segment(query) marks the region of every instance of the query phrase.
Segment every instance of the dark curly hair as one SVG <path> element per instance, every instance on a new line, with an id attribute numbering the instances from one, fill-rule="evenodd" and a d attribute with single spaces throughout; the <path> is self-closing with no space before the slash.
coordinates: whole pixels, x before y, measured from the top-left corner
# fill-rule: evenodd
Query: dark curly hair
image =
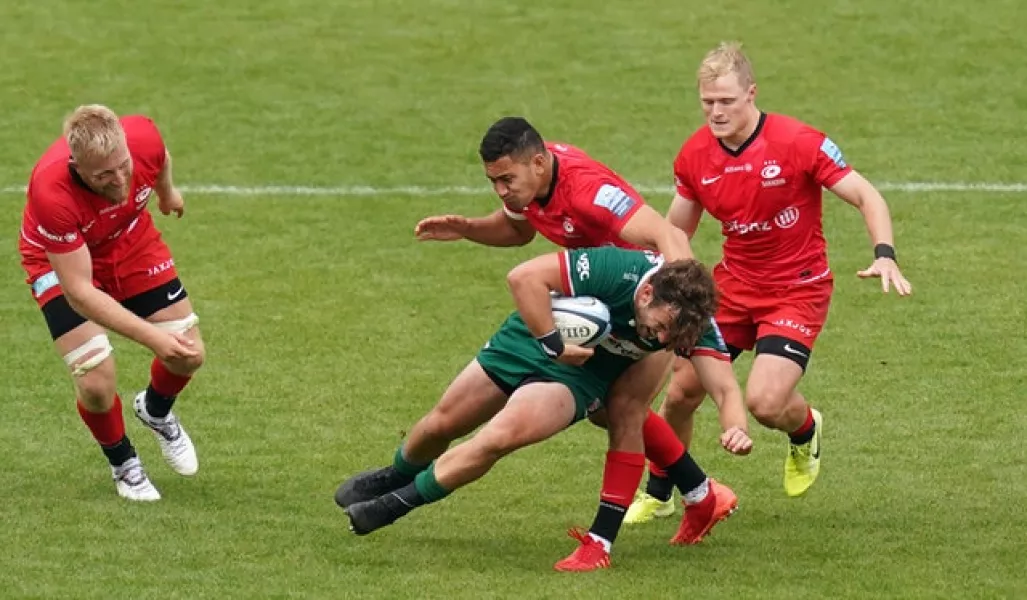
<path id="1" fill-rule="evenodd" d="M 709 271 L 698 261 L 691 259 L 665 263 L 650 277 L 650 283 L 653 287 L 653 307 L 668 305 L 676 310 L 677 315 L 670 329 L 668 346 L 684 350 L 689 350 L 695 347 L 716 311 L 718 298 L 714 281 Z"/>

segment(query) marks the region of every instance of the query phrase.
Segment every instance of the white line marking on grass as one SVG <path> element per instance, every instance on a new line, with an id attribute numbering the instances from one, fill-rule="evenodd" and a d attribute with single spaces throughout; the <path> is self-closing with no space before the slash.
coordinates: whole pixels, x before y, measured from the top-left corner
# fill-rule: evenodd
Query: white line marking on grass
<path id="1" fill-rule="evenodd" d="M 213 184 L 183 185 L 178 188 L 185 194 L 200 195 L 217 195 L 250 197 L 265 196 L 377 197 L 382 196 L 411 196 L 418 197 L 441 196 L 475 196 L 492 194 L 491 189 L 485 186 L 379 186 L 361 185 L 331 186 L 302 186 L 280 185 L 244 186 Z M 1000 193 L 1027 193 L 1027 183 L 973 182 L 880 182 L 875 185 L 883 192 L 896 191 L 911 193 L 936 192 Z M 674 194 L 674 186 L 639 184 L 634 187 L 642 194 Z M 0 195 L 25 194 L 25 186 L 0 186 Z"/>

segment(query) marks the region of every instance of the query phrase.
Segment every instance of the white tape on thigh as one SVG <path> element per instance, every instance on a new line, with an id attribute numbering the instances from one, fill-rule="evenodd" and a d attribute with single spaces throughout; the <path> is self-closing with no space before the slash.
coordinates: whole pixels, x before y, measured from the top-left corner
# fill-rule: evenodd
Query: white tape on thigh
<path id="1" fill-rule="evenodd" d="M 198 316 L 194 313 L 190 313 L 187 317 L 176 320 L 159 322 L 155 322 L 154 325 L 163 330 L 172 332 L 182 334 L 194 327 L 198 324 L 199 320 Z"/>
<path id="2" fill-rule="evenodd" d="M 113 349 L 106 334 L 99 334 L 73 350 L 66 354 L 63 359 L 67 366 L 72 369 L 72 375 L 76 377 L 80 377 L 100 364 L 113 353 Z M 80 364 L 76 364 L 82 357 L 94 352 L 94 354 Z"/>

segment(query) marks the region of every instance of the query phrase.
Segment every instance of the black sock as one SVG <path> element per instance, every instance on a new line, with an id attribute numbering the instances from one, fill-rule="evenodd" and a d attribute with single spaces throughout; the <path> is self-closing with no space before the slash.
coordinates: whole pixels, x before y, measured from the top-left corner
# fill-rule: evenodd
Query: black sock
<path id="1" fill-rule="evenodd" d="M 418 507 L 427 503 L 427 501 L 418 490 L 415 483 L 412 482 L 407 485 L 399 489 L 382 496 L 389 508 L 391 513 L 397 518 L 404 516 Z"/>
<path id="2" fill-rule="evenodd" d="M 604 539 L 611 543 L 614 542 L 621 526 L 627 510 L 626 506 L 617 505 L 604 500 L 600 500 L 599 508 L 594 521 L 589 530 L 591 533 Z"/>
<path id="3" fill-rule="evenodd" d="M 802 445 L 810 442 L 814 436 L 816 427 L 815 420 L 807 432 L 797 435 L 789 435 L 791 445 Z"/>
<path id="4" fill-rule="evenodd" d="M 178 396 L 165 396 L 161 395 L 154 390 L 152 386 L 148 386 L 145 395 L 146 412 L 155 419 L 162 419 L 166 418 Z"/>
<path id="5" fill-rule="evenodd" d="M 136 451 L 126 434 L 116 444 L 109 446 L 100 446 L 103 452 L 112 466 L 117 467 L 122 465 L 128 460 L 137 456 Z"/>
<path id="6" fill-rule="evenodd" d="M 686 451 L 677 461 L 665 469 L 669 478 L 683 495 L 699 486 L 707 479 L 707 475 L 703 471 Z"/>
<path id="7" fill-rule="evenodd" d="M 649 478 L 646 489 L 647 494 L 661 501 L 665 502 L 671 499 L 674 485 L 670 478 L 665 476 L 658 476 L 650 472 Z"/>

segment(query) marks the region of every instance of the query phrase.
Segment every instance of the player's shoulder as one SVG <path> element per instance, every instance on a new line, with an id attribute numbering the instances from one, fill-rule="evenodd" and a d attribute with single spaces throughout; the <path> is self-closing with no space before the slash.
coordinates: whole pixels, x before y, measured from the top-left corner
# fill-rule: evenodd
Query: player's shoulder
<path id="1" fill-rule="evenodd" d="M 775 113 L 768 113 L 764 126 L 764 134 L 769 142 L 792 143 L 812 138 L 820 139 L 826 137 L 824 133 L 811 125 L 791 116 Z"/>
<path id="2" fill-rule="evenodd" d="M 708 126 L 705 124 L 698 128 L 688 137 L 683 142 L 677 156 L 679 160 L 689 159 L 702 154 L 715 144 L 716 140 Z"/>
<path id="3" fill-rule="evenodd" d="M 606 168 L 603 164 L 593 158 L 580 148 L 563 142 L 549 142 L 546 146 L 553 154 L 558 163 L 559 174 L 571 178 L 604 172 Z"/>
<path id="4" fill-rule="evenodd" d="M 552 145 L 552 150 L 558 162 L 558 180 L 563 183 L 565 192 L 572 203 L 596 204 L 602 206 L 603 199 L 612 200 L 626 195 L 638 201 L 644 201 L 639 193 L 625 180 L 611 168 L 605 164 L 593 158 L 581 149 L 571 145 L 557 142 Z"/>
<path id="5" fill-rule="evenodd" d="M 72 191 L 73 182 L 71 176 L 67 155 L 54 154 L 48 153 L 37 165 L 31 174 L 28 191 L 29 202 L 43 202 L 49 204 L 75 200 Z"/>
<path id="6" fill-rule="evenodd" d="M 158 166 L 163 164 L 165 149 L 163 138 L 155 122 L 150 118 L 144 115 L 128 115 L 121 117 L 120 121 L 125 132 L 126 140 L 131 154 L 137 159 L 142 159 L 148 164 Z"/>

